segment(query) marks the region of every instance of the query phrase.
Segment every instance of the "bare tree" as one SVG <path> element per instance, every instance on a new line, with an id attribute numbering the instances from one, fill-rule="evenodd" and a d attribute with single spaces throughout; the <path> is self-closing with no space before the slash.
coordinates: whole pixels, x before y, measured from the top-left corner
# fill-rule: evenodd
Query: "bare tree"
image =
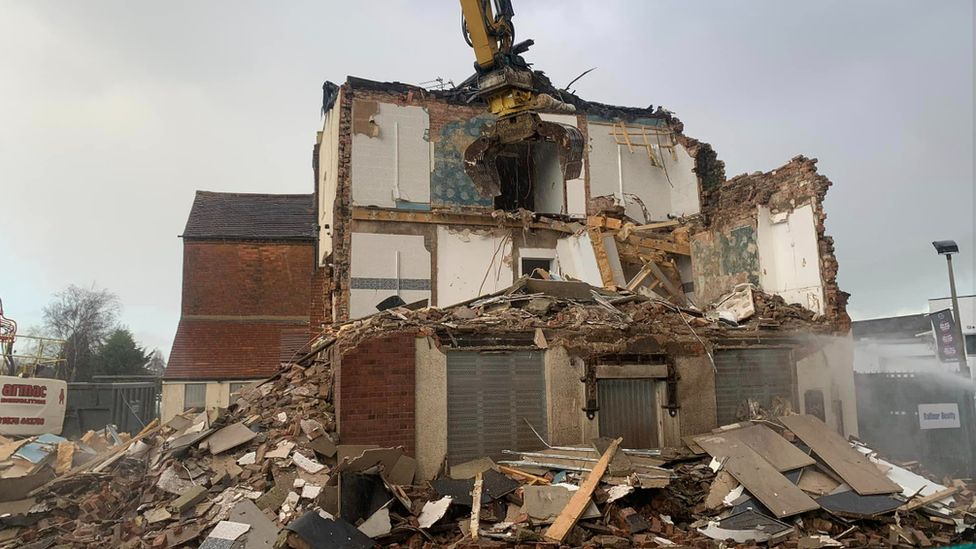
<path id="1" fill-rule="evenodd" d="M 160 379 L 163 376 L 166 365 L 166 361 L 163 352 L 157 348 L 152 353 L 146 368 L 153 375 Z"/>
<path id="2" fill-rule="evenodd" d="M 67 363 L 66 370 L 58 376 L 70 381 L 85 380 L 90 378 L 92 371 L 92 361 L 98 347 L 116 325 L 121 308 L 117 296 L 105 289 L 85 288 L 72 285 L 63 291 L 55 295 L 53 301 L 43 309 L 43 316 L 46 328 L 58 337 L 65 340 L 64 354 Z"/>

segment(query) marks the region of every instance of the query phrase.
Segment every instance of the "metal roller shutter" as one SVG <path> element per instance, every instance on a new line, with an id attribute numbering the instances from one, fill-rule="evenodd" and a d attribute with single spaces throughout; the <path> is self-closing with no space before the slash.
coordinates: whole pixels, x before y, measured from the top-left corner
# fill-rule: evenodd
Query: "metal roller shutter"
<path id="1" fill-rule="evenodd" d="M 718 425 L 722 425 L 737 422 L 736 414 L 739 404 L 750 398 L 756 400 L 765 408 L 769 408 L 774 397 L 778 396 L 791 402 L 796 411 L 796 400 L 794 394 L 794 363 L 790 349 L 729 349 L 716 351 L 714 358 L 717 372 L 715 382 Z"/>
<path id="2" fill-rule="evenodd" d="M 527 419 L 545 438 L 547 430 L 543 351 L 530 351 L 499 354 L 485 354 L 477 352 L 450 352 L 447 359 L 448 415 L 448 462 L 454 464 L 485 456 L 501 460 L 503 450 L 536 450 L 542 445 L 522 419 Z"/>
<path id="3" fill-rule="evenodd" d="M 598 415 L 600 435 L 604 437 L 624 437 L 623 446 L 629 448 L 656 448 L 660 445 L 657 424 L 656 379 L 603 379 L 598 381 L 598 401 L 600 409 Z"/>

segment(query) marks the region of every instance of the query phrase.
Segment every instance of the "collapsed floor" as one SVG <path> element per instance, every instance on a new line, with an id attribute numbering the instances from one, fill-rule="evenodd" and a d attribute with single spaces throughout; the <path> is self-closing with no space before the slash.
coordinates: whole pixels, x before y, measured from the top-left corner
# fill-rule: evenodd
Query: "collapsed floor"
<path id="1" fill-rule="evenodd" d="M 446 467 L 429 483 L 416 475 L 417 462 L 402 449 L 343 444 L 337 432 L 332 360 L 366 339 L 393 332 L 423 334 L 447 342 L 469 332 L 490 343 L 493 333 L 525 332 L 538 345 L 562 345 L 581 355 L 620 352 L 630 341 L 653 339 L 665 347 L 692 347 L 706 353 L 711 340 L 732 337 L 754 338 L 763 331 L 830 332 L 830 324 L 777 297 L 753 291 L 750 315 L 684 309 L 663 300 L 633 293 L 598 290 L 581 283 L 524 279 L 508 290 L 445 309 L 399 307 L 331 328 L 308 354 L 267 381 L 246 389 L 230 409 L 180 415 L 94 454 L 77 451 L 70 470 L 58 446 L 32 441 L 41 456 L 21 468 L 18 484 L 6 484 L 0 502 L 0 547 L 237 547 L 506 546 L 510 545 L 620 547 L 821 547 L 932 546 L 973 539 L 973 489 L 966 479 L 928 480 L 920 469 L 887 462 L 855 442 L 849 443 L 811 416 L 793 414 L 788 402 L 768 411 L 746 401 L 740 423 L 686 439 L 681 448 L 623 449 L 619 440 L 602 439 L 574 447 L 550 447 L 540 435 L 534 447 L 511 448 L 504 459 L 482 459 Z"/>

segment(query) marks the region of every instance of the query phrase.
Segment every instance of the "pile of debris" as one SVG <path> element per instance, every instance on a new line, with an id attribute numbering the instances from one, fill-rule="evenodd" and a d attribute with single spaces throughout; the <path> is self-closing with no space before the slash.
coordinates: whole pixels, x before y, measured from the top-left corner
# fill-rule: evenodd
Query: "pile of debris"
<path id="1" fill-rule="evenodd" d="M 939 483 L 879 457 L 860 444 L 846 441 L 813 416 L 794 415 L 785 407 L 764 412 L 749 404 L 745 422 L 684 439 L 685 447 L 656 449 L 622 448 L 622 440 L 594 439 L 591 446 L 552 447 L 540 435 L 535 448 L 513 448 L 504 454 L 446 467 L 432 481 L 416 478 L 417 462 L 400 448 L 346 445 L 337 440 L 331 357 L 378 333 L 407 332 L 447 341 L 466 333 L 489 339 L 495 334 L 526 332 L 538 347 L 558 344 L 584 352 L 619 352 L 630 340 L 657 338 L 663 344 L 705 345 L 710 337 L 746 336 L 797 322 L 808 331 L 831 329 L 799 308 L 746 285 L 704 313 L 636 292 L 598 290 L 582 283 L 526 278 L 507 290 L 444 309 L 404 306 L 330 328 L 309 353 L 268 380 L 246 387 L 229 409 L 184 413 L 162 424 L 155 422 L 131 438 L 106 432 L 104 444 L 93 434 L 77 445 L 48 435 L 17 444 L 4 457 L 19 461 L 5 469 L 31 472 L 32 484 L 10 492 L 5 484 L 0 505 L 0 547 L 136 547 L 350 548 L 386 545 L 413 547 L 513 545 L 619 547 L 721 547 L 758 545 L 795 548 L 940 545 L 972 538 L 973 488 L 961 480 Z M 37 451 L 48 457 L 30 461 Z"/>
<path id="2" fill-rule="evenodd" d="M 416 462 L 401 449 L 338 445 L 333 435 L 330 373 L 326 367 L 293 365 L 271 380 L 245 390 L 230 411 L 184 414 L 104 450 L 18 500 L 0 505 L 0 547 L 207 547 L 371 547 L 376 544 L 424 547 L 456 545 L 503 546 L 519 543 L 605 547 L 702 547 L 766 545 L 780 547 L 931 546 L 971 538 L 973 488 L 957 480 L 947 487 L 874 456 L 868 448 L 845 440 L 811 416 L 793 415 L 724 427 L 687 440 L 688 448 L 652 450 L 620 448 L 621 440 L 595 440 L 592 447 L 550 447 L 540 438 L 538 451 L 514 450 L 497 462 L 487 458 L 456 465 L 429 483 L 414 478 Z M 46 436 L 19 447 L 21 451 L 33 444 L 52 445 Z"/>
<path id="3" fill-rule="evenodd" d="M 509 288 L 444 308 L 426 307 L 426 301 L 387 309 L 373 315 L 330 326 L 299 363 L 315 360 L 322 364 L 328 364 L 328 350 L 335 349 L 342 353 L 379 334 L 409 332 L 450 342 L 455 335 L 478 334 L 484 337 L 517 333 L 533 334 L 538 347 L 562 346 L 578 357 L 623 352 L 635 342 L 653 340 L 665 349 L 691 345 L 703 352 L 710 350 L 706 340 L 771 336 L 777 331 L 797 336 L 832 333 L 834 328 L 829 319 L 818 317 L 800 305 L 786 303 L 782 297 L 765 293 L 752 285 L 746 284 L 705 310 L 677 305 L 653 294 L 598 288 L 580 281 L 560 280 L 546 272 L 536 270 L 545 278 L 521 277 Z"/>
<path id="4" fill-rule="evenodd" d="M 130 440 L 130 435 L 126 433 L 118 433 L 113 425 L 98 431 L 89 431 L 77 441 L 70 441 L 54 434 L 45 434 L 38 436 L 11 438 L 0 436 L 0 502 L 4 502 L 23 498 L 25 494 L 81 467 L 85 467 L 103 452 L 115 450 Z M 0 511 L 5 507 L 0 503 Z"/>

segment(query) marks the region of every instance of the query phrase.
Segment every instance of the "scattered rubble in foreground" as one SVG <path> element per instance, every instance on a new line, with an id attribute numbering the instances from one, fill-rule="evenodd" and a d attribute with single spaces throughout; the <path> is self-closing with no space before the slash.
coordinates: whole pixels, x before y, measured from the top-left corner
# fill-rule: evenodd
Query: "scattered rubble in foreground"
<path id="1" fill-rule="evenodd" d="M 847 441 L 813 416 L 792 414 L 787 402 L 768 412 L 753 402 L 743 403 L 742 422 L 684 439 L 683 448 L 624 448 L 620 439 L 596 439 L 585 445 L 552 447 L 540 436 L 536 448 L 514 448 L 502 454 L 444 467 L 433 481 L 416 478 L 416 461 L 401 448 L 343 445 L 336 435 L 329 348 L 344 349 L 373 333 L 403 330 L 434 335 L 445 329 L 479 331 L 546 328 L 542 337 L 562 345 L 613 345 L 632 336 L 701 343 L 711 335 L 796 326 L 813 331 L 819 324 L 801 309 L 756 291 L 745 307 L 701 313 L 646 296 L 594 290 L 572 282 L 546 289 L 546 281 L 523 280 L 508 290 L 445 309 L 399 307 L 330 329 L 307 355 L 268 380 L 245 389 L 231 409 L 184 413 L 163 424 L 154 422 L 134 436 L 91 433 L 76 444 L 49 435 L 0 444 L 0 547 L 242 548 L 493 547 L 779 547 L 792 549 L 828 547 L 935 547 L 973 539 L 974 486 L 965 479 L 930 480 L 917 465 L 889 463 L 856 441 Z"/>
<path id="2" fill-rule="evenodd" d="M 51 480 L 20 495 L 5 490 L 0 509 L 0 547 L 225 547 L 364 548 L 376 545 L 415 547 L 589 546 L 594 547 L 936 547 L 972 538 L 973 487 L 958 479 L 939 483 L 878 457 L 861 444 L 846 442 L 811 415 L 787 415 L 776 420 L 758 419 L 716 429 L 713 433 L 688 438 L 686 448 L 653 450 L 620 448 L 621 440 L 594 440 L 592 447 L 549 447 L 540 439 L 539 450 L 513 451 L 500 460 L 484 458 L 450 467 L 430 483 L 414 479 L 415 461 L 400 449 L 340 445 L 330 432 L 329 373 L 319 365 L 307 369 L 294 365 L 272 380 L 249 390 L 232 412 L 186 413 L 162 425 L 154 424 L 132 438 L 123 437 L 68 471 L 58 450 L 74 443 L 59 443 L 34 465 L 52 469 Z M 43 436 L 19 449 L 45 445 Z"/>

